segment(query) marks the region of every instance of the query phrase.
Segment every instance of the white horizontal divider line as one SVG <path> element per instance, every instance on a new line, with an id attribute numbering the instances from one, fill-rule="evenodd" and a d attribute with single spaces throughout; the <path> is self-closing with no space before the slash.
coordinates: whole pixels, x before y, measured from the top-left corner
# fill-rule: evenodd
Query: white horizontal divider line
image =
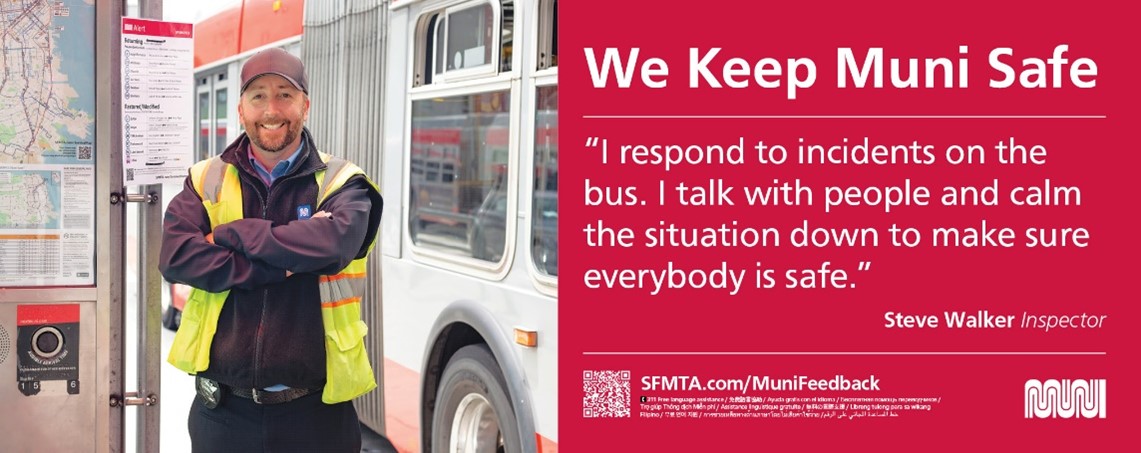
<path id="1" fill-rule="evenodd" d="M 584 351 L 583 356 L 948 356 L 952 355 L 967 356 L 1103 356 L 1108 354 L 1103 351 L 676 351 L 672 352 L 666 351 Z"/>
<path id="2" fill-rule="evenodd" d="M 583 115 L 583 119 L 1106 119 L 1107 115 Z"/>

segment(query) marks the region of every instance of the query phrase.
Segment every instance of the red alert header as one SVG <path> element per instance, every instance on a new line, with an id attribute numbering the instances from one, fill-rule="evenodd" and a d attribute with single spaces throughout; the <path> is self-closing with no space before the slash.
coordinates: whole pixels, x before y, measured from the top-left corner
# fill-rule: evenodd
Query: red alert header
<path id="1" fill-rule="evenodd" d="M 123 18 L 122 34 L 141 35 L 159 37 L 182 38 L 193 38 L 193 24 L 166 22 L 131 18 Z"/>

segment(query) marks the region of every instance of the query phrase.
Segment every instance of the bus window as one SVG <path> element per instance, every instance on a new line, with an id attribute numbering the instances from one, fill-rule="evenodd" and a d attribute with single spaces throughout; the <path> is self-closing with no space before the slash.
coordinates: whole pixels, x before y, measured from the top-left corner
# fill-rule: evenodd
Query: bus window
<path id="1" fill-rule="evenodd" d="M 199 131 L 197 155 L 196 160 L 201 160 L 210 156 L 210 111 L 209 92 L 202 92 L 200 91 L 198 95 L 199 98 L 198 107 Z"/>
<path id="2" fill-rule="evenodd" d="M 558 85 L 537 87 L 535 122 L 535 160 L 534 193 L 532 203 L 531 248 L 532 258 L 539 271 L 551 276 L 558 276 L 558 199 Z"/>
<path id="3" fill-rule="evenodd" d="M 227 75 L 224 68 L 220 71 L 198 77 L 196 91 L 198 98 L 196 110 L 197 114 L 199 133 L 196 139 L 196 146 L 197 160 L 201 160 L 221 153 L 228 144 L 227 136 L 228 132 L 228 118 Z"/>
<path id="4" fill-rule="evenodd" d="M 474 68 L 490 64 L 493 49 L 491 39 L 492 32 L 494 28 L 492 20 L 493 10 L 489 3 L 449 13 L 445 22 L 447 35 L 446 42 L 446 69 L 449 71 Z"/>
<path id="5" fill-rule="evenodd" d="M 558 37 L 557 0 L 549 0 L 540 3 L 540 17 L 539 21 L 540 29 L 540 35 L 538 45 L 539 50 L 538 59 L 538 68 L 539 70 L 557 67 L 558 63 Z"/>
<path id="6" fill-rule="evenodd" d="M 533 183 L 531 188 L 530 257 L 535 268 L 542 276 L 557 277 L 558 271 L 558 88 L 555 70 L 558 66 L 557 15 L 557 0 L 539 0 L 538 8 L 536 56 L 538 75 L 535 80 L 533 155 Z"/>
<path id="7" fill-rule="evenodd" d="M 434 62 L 433 69 L 430 73 L 434 75 L 442 74 L 445 66 L 444 62 L 446 53 L 444 48 L 444 44 L 445 31 L 444 22 L 439 15 L 433 17 L 435 29 L 434 37 L 433 60 Z"/>
<path id="8" fill-rule="evenodd" d="M 227 135 L 228 122 L 227 117 L 228 108 L 227 107 L 227 90 L 223 88 L 215 91 L 215 110 L 216 114 L 214 135 L 215 141 L 215 154 L 221 154 L 226 148 L 228 144 Z M 224 74 L 221 74 L 219 78 L 224 80 Z"/>
<path id="9" fill-rule="evenodd" d="M 508 114 L 510 92 L 503 91 L 418 100 L 412 103 L 412 162 L 423 162 L 423 174 L 409 169 L 409 231 L 415 244 L 450 254 L 496 262 L 504 256 L 507 221 L 507 187 L 509 120 Z"/>
<path id="10" fill-rule="evenodd" d="M 506 254 L 508 231 L 514 231 L 515 225 L 508 222 L 509 137 L 518 132 L 510 130 L 510 89 L 499 87 L 484 87 L 469 85 L 459 94 L 451 88 L 445 97 L 430 92 L 412 95 L 412 106 L 408 202 L 409 206 L 408 231 L 414 245 L 453 256 L 500 262 Z M 514 30 L 514 2 L 482 0 L 456 4 L 426 14 L 418 18 L 413 87 L 447 87 L 453 81 L 484 77 L 493 82 L 499 71 L 510 70 Z"/>
<path id="11" fill-rule="evenodd" d="M 501 3 L 501 16 L 500 55 L 500 72 L 510 72 L 512 68 L 511 64 L 512 59 L 514 21 L 514 5 L 512 1 L 505 1 Z"/>
<path id="12" fill-rule="evenodd" d="M 450 163 L 442 164 L 441 173 L 441 182 L 446 183 L 453 183 L 455 179 L 455 165 Z"/>
<path id="13" fill-rule="evenodd" d="M 416 71 L 413 77 L 413 86 L 431 85 L 445 82 L 450 77 L 461 78 L 489 75 L 510 71 L 514 31 L 514 1 L 485 2 L 450 7 L 425 16 L 420 23 L 418 30 L 421 51 L 416 58 Z"/>

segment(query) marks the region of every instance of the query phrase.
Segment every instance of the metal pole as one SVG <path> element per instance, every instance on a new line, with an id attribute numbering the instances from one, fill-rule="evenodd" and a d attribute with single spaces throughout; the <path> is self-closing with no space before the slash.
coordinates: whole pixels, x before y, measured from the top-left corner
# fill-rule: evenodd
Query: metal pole
<path id="1" fill-rule="evenodd" d="M 161 242 L 162 212 L 162 184 L 142 186 L 141 190 L 147 201 L 138 205 L 138 235 L 139 265 L 138 292 L 139 296 L 138 319 L 139 344 L 137 360 L 139 368 L 137 373 L 138 405 L 136 452 L 158 452 L 160 447 L 160 424 L 161 402 L 158 397 L 161 393 L 161 350 L 162 346 L 161 329 L 161 276 L 158 270 L 158 260 Z M 159 20 L 163 19 L 162 0 L 139 0 L 141 18 Z"/>
<path id="2" fill-rule="evenodd" d="M 97 280 L 99 306 L 99 350 L 109 351 L 105 369 L 101 369 L 98 375 L 108 380 L 106 393 L 99 393 L 108 404 L 99 409 L 105 416 L 97 416 L 97 451 L 116 453 L 124 451 L 125 411 L 119 402 L 124 392 L 124 330 L 125 208 L 123 204 L 110 202 L 111 194 L 122 192 L 121 125 L 120 18 L 126 8 L 123 0 L 104 0 L 96 4 L 96 63 L 97 69 L 96 98 L 103 100 L 96 103 L 96 178 Z"/>
<path id="3" fill-rule="evenodd" d="M 135 406 L 138 412 L 136 420 L 136 452 L 158 452 L 160 443 L 160 420 L 161 408 L 158 397 L 161 393 L 161 349 L 162 345 L 161 330 L 161 276 L 158 270 L 158 258 L 161 239 L 162 205 L 162 185 L 142 185 L 144 203 L 138 204 L 138 244 L 139 256 L 137 330 L 139 337 L 139 346 L 137 352 L 137 362 L 138 366 L 135 398 L 125 398 L 125 404 Z"/>

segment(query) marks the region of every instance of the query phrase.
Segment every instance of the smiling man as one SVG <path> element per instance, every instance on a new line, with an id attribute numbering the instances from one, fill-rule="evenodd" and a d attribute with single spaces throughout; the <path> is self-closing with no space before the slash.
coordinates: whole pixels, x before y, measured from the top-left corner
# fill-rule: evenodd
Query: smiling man
<path id="1" fill-rule="evenodd" d="M 280 49 L 269 49 L 252 58 L 243 66 L 242 75 L 243 82 L 238 112 L 251 143 L 250 151 L 253 158 L 263 166 L 262 170 L 273 169 L 284 161 L 291 160 L 301 145 L 303 125 L 308 118 L 309 102 L 306 77 L 303 70 L 298 71 L 301 61 L 292 61 L 293 56 Z"/>
<path id="2" fill-rule="evenodd" d="M 376 387 L 363 340 L 368 328 L 360 320 L 361 293 L 365 285 L 365 260 L 375 240 L 383 206 L 379 191 L 358 166 L 318 150 L 315 140 L 304 126 L 309 113 L 308 82 L 301 60 L 281 49 L 268 49 L 253 56 L 243 65 L 239 115 L 246 130 L 222 154 L 193 165 L 182 192 L 172 200 L 165 215 L 160 270 L 168 280 L 193 286 L 168 361 L 181 370 L 196 375 L 197 394 L 189 415 L 189 429 L 194 452 L 237 451 L 318 451 L 359 452 L 362 437 L 352 399 Z"/>

